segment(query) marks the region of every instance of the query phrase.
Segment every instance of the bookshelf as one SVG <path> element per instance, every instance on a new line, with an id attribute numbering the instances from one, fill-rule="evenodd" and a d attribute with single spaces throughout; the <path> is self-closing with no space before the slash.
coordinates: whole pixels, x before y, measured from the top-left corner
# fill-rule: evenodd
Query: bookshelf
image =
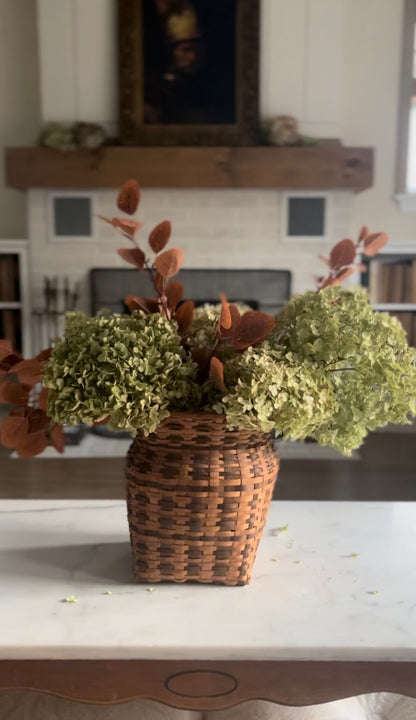
<path id="1" fill-rule="evenodd" d="M 11 341 L 12 345 L 26 356 L 30 356 L 30 314 L 28 294 L 28 279 L 27 242 L 23 240 L 0 240 L 0 337 Z"/>
<path id="2" fill-rule="evenodd" d="M 368 290 L 370 300 L 375 310 L 387 312 L 397 317 L 402 324 L 408 336 L 409 343 L 416 346 L 416 242 L 411 244 L 386 246 L 375 258 L 362 258 L 362 262 L 366 265 L 367 270 L 362 276 L 362 283 Z"/>

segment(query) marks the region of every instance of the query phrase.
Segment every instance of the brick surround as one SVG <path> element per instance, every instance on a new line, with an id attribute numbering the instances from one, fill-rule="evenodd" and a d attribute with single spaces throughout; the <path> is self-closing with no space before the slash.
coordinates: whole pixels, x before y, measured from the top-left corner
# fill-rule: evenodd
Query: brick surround
<path id="1" fill-rule="evenodd" d="M 350 227 L 353 193 L 343 191 L 322 193 L 328 200 L 328 238 L 286 239 L 284 227 L 284 209 L 287 193 L 271 190 L 157 190 L 147 189 L 144 194 L 138 215 L 145 223 L 142 233 L 143 239 L 156 223 L 164 219 L 171 219 L 173 226 L 172 245 L 184 248 L 187 268 L 262 268 L 287 269 L 292 272 L 292 290 L 297 293 L 313 287 L 313 274 L 323 270 L 317 254 L 327 252 L 332 243 L 358 229 Z M 33 189 L 28 192 L 29 235 L 32 307 L 42 305 L 42 290 L 45 276 L 69 276 L 72 281 L 81 281 L 80 308 L 89 311 L 88 272 L 92 267 L 123 267 L 124 263 L 116 253 L 116 249 L 126 243 L 108 224 L 98 221 L 96 238 L 87 240 L 71 239 L 51 240 L 50 191 Z M 89 193 L 93 199 L 95 214 L 116 215 L 116 191 L 100 191 Z"/>

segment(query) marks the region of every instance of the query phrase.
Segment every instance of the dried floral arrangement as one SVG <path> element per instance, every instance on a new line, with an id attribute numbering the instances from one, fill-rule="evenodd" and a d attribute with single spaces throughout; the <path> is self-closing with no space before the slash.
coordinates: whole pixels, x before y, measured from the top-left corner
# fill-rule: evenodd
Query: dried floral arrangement
<path id="1" fill-rule="evenodd" d="M 136 238 L 143 223 L 133 218 L 140 201 L 140 190 L 136 180 L 128 180 L 119 193 L 117 204 L 125 216 L 101 219 L 111 224 L 131 245 L 117 251 L 122 258 L 147 275 L 153 292 L 150 298 L 129 295 L 125 300 L 131 315 L 102 313 L 94 318 L 79 312 L 68 314 L 64 337 L 57 339 L 55 345 L 33 359 L 24 361 L 5 340 L 0 341 L 0 400 L 14 407 L 1 427 L 1 442 L 24 457 L 41 453 L 49 443 L 62 453 L 64 446 L 63 424 L 108 424 L 114 428 L 124 428 L 133 433 L 153 433 L 172 410 L 199 410 L 226 414 L 228 429 L 247 428 L 280 434 L 289 439 L 311 438 L 347 454 L 360 445 L 368 431 L 388 422 L 407 423 L 416 412 L 416 351 L 408 346 L 405 333 L 398 320 L 385 313 L 373 312 L 364 289 L 349 291 L 340 288 L 340 283 L 360 268 L 359 255 L 374 256 L 388 240 L 386 233 L 370 233 L 364 226 L 356 242 L 348 238 L 337 242 L 326 259 L 327 273 L 317 279 L 317 290 L 294 296 L 276 318 L 229 303 L 224 295 L 217 306 L 195 307 L 192 300 L 183 300 L 184 286 L 175 278 L 183 263 L 183 252 L 180 248 L 165 249 L 171 237 L 171 222 L 163 221 L 151 231 L 147 242 L 154 256 L 150 259 Z"/>

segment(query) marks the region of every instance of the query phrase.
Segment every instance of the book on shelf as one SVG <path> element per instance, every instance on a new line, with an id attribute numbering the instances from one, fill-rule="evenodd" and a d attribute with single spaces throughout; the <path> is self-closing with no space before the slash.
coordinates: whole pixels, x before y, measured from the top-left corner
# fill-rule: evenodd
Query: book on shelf
<path id="1" fill-rule="evenodd" d="M 410 260 L 404 264 L 403 281 L 402 299 L 401 302 L 410 303 L 411 291 L 411 270 L 412 268 Z"/>
<path id="2" fill-rule="evenodd" d="M 416 304 L 416 260 L 412 260 L 409 271 L 409 302 Z"/>
<path id="3" fill-rule="evenodd" d="M 14 302 L 19 301 L 19 279 L 18 277 L 19 269 L 18 262 L 19 264 L 18 255 L 8 254 L 0 255 L 0 302 Z"/>
<path id="4" fill-rule="evenodd" d="M 414 317 L 414 313 L 410 311 L 399 311 L 395 312 L 390 312 L 390 315 L 396 317 L 399 321 L 407 334 L 409 344 L 412 344 L 413 339 L 414 335 L 413 331 Z"/>
<path id="5" fill-rule="evenodd" d="M 379 302 L 381 303 L 389 301 L 389 294 L 390 290 L 391 282 L 390 278 L 391 274 L 390 264 L 386 263 L 381 263 L 379 271 L 379 279 L 377 293 L 377 300 L 374 302 Z"/>
<path id="6" fill-rule="evenodd" d="M 408 260 L 400 262 L 388 262 L 378 259 L 371 262 L 369 277 L 369 294 L 370 302 L 375 304 L 380 303 L 416 303 L 416 260 Z"/>
<path id="7" fill-rule="evenodd" d="M 405 265 L 401 263 L 390 264 L 389 267 L 388 288 L 387 297 L 387 301 L 393 303 L 399 303 L 403 302 L 405 275 Z"/>
<path id="8" fill-rule="evenodd" d="M 371 260 L 370 271 L 368 277 L 368 287 L 369 299 L 371 303 L 375 304 L 381 301 L 381 292 L 380 294 L 381 280 L 382 269 L 383 263 L 379 259 Z"/>
<path id="9" fill-rule="evenodd" d="M 379 258 L 369 261 L 368 288 L 370 302 L 375 305 L 386 305 L 385 310 L 398 319 L 406 332 L 409 344 L 416 347 L 416 259 L 407 258 L 400 261 Z M 389 304 L 401 304 L 414 305 L 415 309 L 411 308 L 392 311 L 388 309 Z"/>
<path id="10" fill-rule="evenodd" d="M 21 344 L 21 331 L 20 310 L 4 309 L 0 311 L 0 337 L 10 341 L 12 345 L 12 347 L 20 351 L 22 350 Z"/>

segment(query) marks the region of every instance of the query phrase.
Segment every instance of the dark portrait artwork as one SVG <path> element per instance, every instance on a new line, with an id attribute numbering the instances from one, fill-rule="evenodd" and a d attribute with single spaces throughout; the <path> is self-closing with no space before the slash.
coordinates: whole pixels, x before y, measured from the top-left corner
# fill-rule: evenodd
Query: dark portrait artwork
<path id="1" fill-rule="evenodd" d="M 143 0 L 143 20 L 146 30 L 144 37 L 144 124 L 191 124 L 210 123 L 221 124 L 234 123 L 236 118 L 236 0 Z"/>
<path id="2" fill-rule="evenodd" d="M 258 95 L 259 41 L 259 0 L 118 0 L 119 22 L 120 116 L 120 140 L 122 144 L 171 145 L 255 145 L 259 138 Z"/>

